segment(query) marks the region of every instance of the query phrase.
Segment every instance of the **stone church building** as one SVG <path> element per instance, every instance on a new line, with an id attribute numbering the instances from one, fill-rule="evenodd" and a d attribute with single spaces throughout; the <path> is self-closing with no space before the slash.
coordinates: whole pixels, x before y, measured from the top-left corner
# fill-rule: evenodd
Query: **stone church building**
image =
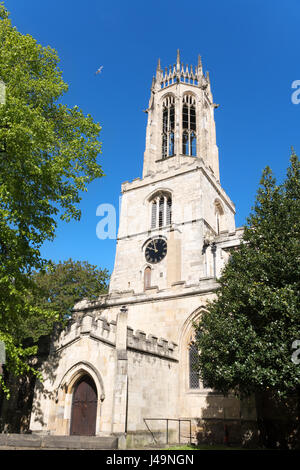
<path id="1" fill-rule="evenodd" d="M 159 61 L 152 83 L 150 96 L 142 177 L 122 183 L 122 202 L 114 268 L 111 278 L 108 294 L 100 297 L 96 302 L 82 301 L 75 305 L 73 317 L 68 327 L 53 340 L 49 357 L 42 367 L 44 381 L 36 385 L 30 425 L 31 431 L 59 435 L 120 435 L 127 446 L 150 444 L 154 440 L 176 442 L 198 437 L 212 435 L 223 443 L 224 425 L 233 439 L 243 431 L 241 421 L 254 420 L 250 402 L 243 407 L 234 396 L 224 397 L 201 382 L 194 367 L 198 352 L 194 340 L 193 322 L 199 320 L 208 300 L 213 298 L 218 285 L 216 280 L 230 255 L 230 251 L 240 243 L 242 230 L 235 227 L 235 206 L 220 184 L 218 148 L 216 142 L 214 111 L 218 105 L 214 103 L 208 73 L 203 73 L 200 55 L 196 66 L 183 66 L 178 50 L 176 63 L 162 71 Z"/>

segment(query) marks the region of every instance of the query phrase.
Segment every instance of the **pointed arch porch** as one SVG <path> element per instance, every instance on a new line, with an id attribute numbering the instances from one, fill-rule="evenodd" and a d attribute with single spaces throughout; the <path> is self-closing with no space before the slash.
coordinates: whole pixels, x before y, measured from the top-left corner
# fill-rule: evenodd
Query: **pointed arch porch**
<path id="1" fill-rule="evenodd" d="M 76 389 L 76 387 L 85 377 L 89 378 L 90 382 L 94 384 L 95 388 L 95 392 L 97 399 L 96 412 L 95 435 L 100 435 L 101 411 L 101 405 L 105 398 L 105 393 L 103 380 L 100 373 L 92 364 L 87 361 L 79 361 L 71 367 L 68 370 L 63 376 L 57 389 L 57 397 L 56 402 L 63 406 L 57 418 L 59 420 L 58 427 L 62 429 L 64 435 L 70 435 L 71 431 L 72 405 L 73 399 L 73 395 Z"/>

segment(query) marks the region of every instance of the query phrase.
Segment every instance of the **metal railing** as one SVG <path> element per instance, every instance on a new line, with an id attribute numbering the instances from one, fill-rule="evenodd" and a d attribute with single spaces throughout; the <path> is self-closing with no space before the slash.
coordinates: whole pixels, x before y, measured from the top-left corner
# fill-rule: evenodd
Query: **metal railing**
<path id="1" fill-rule="evenodd" d="M 156 445 L 158 443 L 153 433 L 149 427 L 147 423 L 147 421 L 166 421 L 166 444 L 169 444 L 169 422 L 178 422 L 178 438 L 179 442 L 178 442 L 180 445 L 181 426 L 181 422 L 188 422 L 189 424 L 189 436 L 186 436 L 189 438 L 189 442 L 191 445 L 192 439 L 191 424 L 191 420 L 187 419 L 180 419 L 160 418 L 143 418 L 145 424 L 153 439 Z"/>

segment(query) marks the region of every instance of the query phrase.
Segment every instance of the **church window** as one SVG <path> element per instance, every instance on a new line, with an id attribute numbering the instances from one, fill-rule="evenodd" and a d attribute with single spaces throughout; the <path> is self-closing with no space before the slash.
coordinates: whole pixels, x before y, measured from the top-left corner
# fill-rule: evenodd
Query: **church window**
<path id="1" fill-rule="evenodd" d="M 167 155 L 167 150 L 168 146 L 167 148 L 168 139 L 166 134 L 163 134 L 162 141 L 162 155 L 164 159 Z"/>
<path id="2" fill-rule="evenodd" d="M 189 389 L 204 389 L 209 388 L 206 381 L 201 381 L 200 379 L 198 367 L 199 363 L 199 349 L 196 340 L 194 333 L 191 337 L 188 348 L 188 357 L 189 379 Z M 197 332 L 197 336 L 200 334 Z"/>
<path id="3" fill-rule="evenodd" d="M 164 198 L 162 195 L 159 199 L 159 227 L 162 227 L 164 224 Z"/>
<path id="4" fill-rule="evenodd" d="M 172 133 L 174 132 L 170 133 L 169 142 L 169 156 L 174 155 L 174 133 Z"/>
<path id="5" fill-rule="evenodd" d="M 157 201 L 155 200 L 153 200 L 151 206 L 151 228 L 155 228 L 156 226 L 156 222 L 157 206 Z"/>
<path id="6" fill-rule="evenodd" d="M 195 108 L 192 104 L 189 109 L 190 111 L 190 129 L 195 131 L 196 129 L 196 117 Z"/>
<path id="7" fill-rule="evenodd" d="M 188 155 L 188 133 L 189 132 L 185 131 L 183 133 L 183 147 L 182 151 L 183 155 Z"/>
<path id="8" fill-rule="evenodd" d="M 175 101 L 173 96 L 167 96 L 163 102 L 162 130 L 162 158 L 166 158 L 175 155 L 174 129 L 175 131 Z"/>
<path id="9" fill-rule="evenodd" d="M 152 197 L 150 202 L 151 206 L 151 229 L 159 228 L 163 227 L 172 223 L 172 200 L 171 196 L 167 193 L 161 193 L 161 192 Z"/>
<path id="10" fill-rule="evenodd" d="M 195 342 L 192 342 L 189 348 L 189 388 L 192 389 L 196 389 L 200 388 L 199 377 L 199 373 L 197 369 L 198 359 L 199 355 L 198 350 L 198 348 Z"/>
<path id="11" fill-rule="evenodd" d="M 191 132 L 190 137 L 190 155 L 192 156 L 196 156 L 196 136 L 194 132 Z"/>
<path id="12" fill-rule="evenodd" d="M 182 151 L 183 155 L 192 156 L 196 156 L 196 103 L 195 98 L 191 95 L 184 95 L 183 99 L 182 116 L 182 130 L 183 128 L 182 137 Z"/>
<path id="13" fill-rule="evenodd" d="M 148 265 L 145 269 L 144 274 L 144 289 L 150 288 L 151 286 L 151 269 Z"/>
<path id="14" fill-rule="evenodd" d="M 188 129 L 189 125 L 189 109 L 187 105 L 183 105 L 182 119 L 183 119 L 182 125 L 183 129 Z"/>
<path id="15" fill-rule="evenodd" d="M 172 216 L 172 202 L 171 197 L 168 197 L 167 202 L 167 208 L 166 221 L 166 225 L 170 225 L 171 224 Z"/>

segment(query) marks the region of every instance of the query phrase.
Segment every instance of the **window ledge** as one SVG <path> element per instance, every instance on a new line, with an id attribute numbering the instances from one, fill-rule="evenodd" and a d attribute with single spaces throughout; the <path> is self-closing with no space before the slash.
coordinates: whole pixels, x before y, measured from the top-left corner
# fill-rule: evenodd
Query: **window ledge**
<path id="1" fill-rule="evenodd" d="M 157 162 L 161 162 L 175 157 L 176 155 L 175 154 L 164 158 L 163 158 L 156 160 L 155 163 Z"/>
<path id="2" fill-rule="evenodd" d="M 163 158 L 161 158 L 157 160 L 155 160 L 155 163 L 157 163 L 165 161 L 169 159 L 171 159 L 177 156 L 187 158 L 187 157 L 190 158 L 196 159 L 197 157 L 197 155 L 190 155 L 180 154 L 178 155 L 174 154 L 174 155 Z"/>
<path id="3" fill-rule="evenodd" d="M 149 287 L 145 287 L 144 292 L 147 293 L 145 292 L 150 293 L 148 292 L 153 293 L 151 292 L 156 293 L 157 293 L 159 289 L 159 287 L 157 286 L 147 286 Z"/>
<path id="4" fill-rule="evenodd" d="M 173 224 L 167 224 L 169 225 L 165 225 L 157 228 L 152 228 L 149 230 L 149 234 L 151 232 L 159 231 L 163 229 L 172 228 L 173 226 Z"/>

